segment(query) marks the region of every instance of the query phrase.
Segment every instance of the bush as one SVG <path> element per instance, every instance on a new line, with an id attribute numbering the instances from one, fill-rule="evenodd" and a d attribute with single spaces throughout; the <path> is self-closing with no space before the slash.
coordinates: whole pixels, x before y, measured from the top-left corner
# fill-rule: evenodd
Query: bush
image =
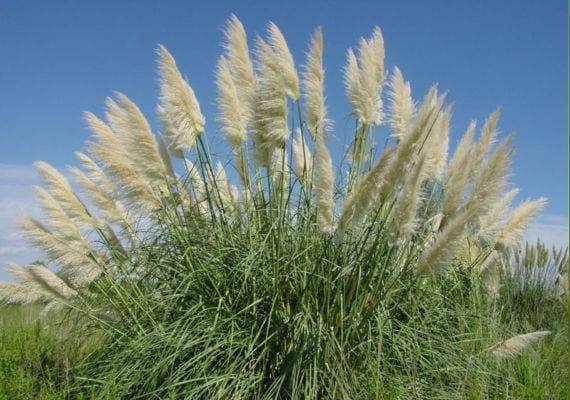
<path id="1" fill-rule="evenodd" d="M 85 117 L 96 138 L 88 144 L 89 155 L 77 154 L 84 170 L 71 168 L 84 195 L 78 196 L 64 177 L 44 162 L 36 164 L 45 186 L 36 190 L 47 221 L 25 218 L 21 225 L 30 242 L 44 252 L 48 263 L 61 267 L 56 274 L 42 264 L 10 267 L 22 283 L 0 285 L 0 294 L 7 303 L 47 303 L 47 312 L 67 308 L 90 331 L 103 335 L 105 343 L 77 368 L 77 387 L 94 387 L 102 398 L 282 399 L 436 397 L 445 393 L 494 396 L 502 385 L 491 354 L 517 353 L 544 334 L 540 332 L 492 345 L 506 335 L 494 321 L 496 301 L 482 280 L 495 258 L 519 240 L 527 223 L 546 201 L 528 201 L 509 211 L 515 192 L 507 190 L 512 151 L 510 137 L 495 146 L 499 113 L 495 111 L 482 127 L 479 139 L 475 140 L 475 125 L 471 123 L 448 164 L 450 108 L 434 86 L 417 107 L 408 84 L 397 67 L 391 75 L 388 120 L 382 108 L 385 79 L 383 38 L 378 28 L 359 44 L 357 55 L 349 49 L 344 81 L 356 124 L 348 165 L 340 164 L 336 180 L 326 140 L 331 128 L 324 101 L 323 40 L 320 29 L 312 37 L 300 87 L 296 68 L 283 35 L 270 23 L 267 40 L 257 39 L 253 70 L 244 29 L 238 19 L 231 16 L 226 27 L 226 46 L 217 68 L 220 121 L 234 158 L 229 175 L 220 161 L 215 162 L 205 133 L 205 121 L 194 93 L 165 47 L 159 47 L 160 103 L 158 109 L 164 135 L 156 137 L 138 107 L 122 93 L 107 101 L 106 122 L 89 113 Z M 390 144 L 379 150 L 374 139 L 379 125 L 390 122 Z"/>

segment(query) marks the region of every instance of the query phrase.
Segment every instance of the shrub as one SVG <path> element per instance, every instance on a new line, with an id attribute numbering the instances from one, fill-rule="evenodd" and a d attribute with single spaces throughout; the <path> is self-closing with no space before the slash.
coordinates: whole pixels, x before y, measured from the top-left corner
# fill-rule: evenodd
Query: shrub
<path id="1" fill-rule="evenodd" d="M 508 177 L 513 153 L 510 136 L 495 146 L 499 114 L 496 110 L 484 123 L 477 141 L 475 123 L 471 123 L 448 163 L 451 108 L 434 85 L 418 105 L 398 68 L 388 78 L 385 70 L 383 38 L 379 27 L 346 56 L 345 84 L 356 126 L 347 164 L 338 165 L 337 178 L 326 143 L 332 127 L 325 105 L 322 32 L 317 29 L 312 36 L 301 80 L 281 31 L 270 23 L 267 39 L 257 38 L 252 63 L 243 25 L 232 15 L 225 29 L 225 49 L 216 71 L 220 123 L 231 150 L 231 165 L 214 159 L 208 143 L 205 124 L 195 93 L 180 72 L 171 54 L 161 45 L 158 50 L 160 87 L 159 112 L 163 135 L 156 135 L 136 105 L 122 93 L 106 102 L 105 121 L 88 112 L 85 117 L 95 137 L 88 144 L 88 154 L 77 153 L 82 169 L 70 168 L 82 192 L 75 193 L 65 177 L 44 162 L 35 163 L 45 186 L 35 189 L 46 218 L 43 222 L 27 216 L 21 224 L 29 241 L 44 252 L 47 264 L 60 267 L 56 273 L 44 265 L 10 266 L 22 283 L 0 285 L 0 295 L 6 302 L 22 304 L 37 302 L 46 304 L 46 312 L 66 308 L 93 330 L 105 334 L 106 344 L 80 367 L 81 382 L 98 387 L 101 396 L 210 399 L 339 398 L 351 399 L 389 396 L 392 383 L 383 372 L 399 368 L 421 382 L 439 375 L 442 383 L 452 386 L 464 379 L 469 367 L 452 358 L 462 350 L 474 355 L 485 343 L 475 335 L 477 346 L 451 345 L 445 329 L 468 333 L 454 308 L 480 292 L 476 283 L 485 262 L 518 241 L 531 217 L 543 206 L 545 200 L 529 201 L 509 211 L 515 192 L 509 189 Z M 381 125 L 389 126 L 387 145 L 380 150 L 375 139 Z M 413 395 L 428 389 L 402 382 Z M 390 107 L 385 111 L 382 102 L 387 96 Z"/>

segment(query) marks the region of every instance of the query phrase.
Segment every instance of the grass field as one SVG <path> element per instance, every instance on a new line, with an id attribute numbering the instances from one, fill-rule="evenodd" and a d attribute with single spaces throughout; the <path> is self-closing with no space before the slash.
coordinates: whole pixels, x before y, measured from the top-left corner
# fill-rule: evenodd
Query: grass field
<path id="1" fill-rule="evenodd" d="M 50 400 L 74 398 L 79 399 L 86 399 L 91 398 L 87 390 L 83 393 L 77 393 L 71 397 L 70 386 L 70 371 L 89 351 L 84 347 L 91 342 L 85 338 L 74 337 L 73 333 L 61 326 L 51 326 L 38 318 L 41 308 L 36 306 L 10 307 L 0 308 L 0 399 L 40 399 Z"/>

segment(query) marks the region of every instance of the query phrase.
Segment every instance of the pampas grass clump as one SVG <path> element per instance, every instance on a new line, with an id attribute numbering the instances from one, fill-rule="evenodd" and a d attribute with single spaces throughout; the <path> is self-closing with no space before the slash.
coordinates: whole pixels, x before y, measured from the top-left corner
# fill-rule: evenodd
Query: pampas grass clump
<path id="1" fill-rule="evenodd" d="M 349 164 L 335 167 L 327 143 L 333 131 L 326 105 L 323 32 L 315 30 L 300 75 L 281 29 L 270 22 L 266 38 L 256 37 L 252 51 L 242 23 L 233 15 L 226 24 L 224 45 L 215 74 L 219 105 L 218 123 L 232 153 L 228 159 L 215 159 L 209 147 L 206 121 L 194 91 L 167 48 L 158 46 L 160 133 L 155 133 L 137 106 L 123 94 L 107 100 L 104 119 L 88 112 L 84 118 L 93 134 L 85 153 L 76 153 L 81 167 L 71 169 L 78 191 L 56 170 L 44 162 L 35 164 L 45 184 L 35 190 L 45 215 L 42 220 L 25 217 L 20 224 L 29 242 L 44 253 L 46 265 L 59 268 L 56 273 L 42 265 L 10 266 L 19 284 L 0 284 L 0 299 L 13 304 L 42 303 L 49 310 L 64 309 L 106 340 L 106 345 L 88 359 L 78 372 L 102 394 L 128 398 L 256 399 L 348 399 L 380 397 L 379 388 L 370 384 L 389 356 L 398 359 L 402 353 L 382 347 L 385 340 L 398 350 L 416 299 L 425 298 L 435 277 L 449 279 L 461 264 L 475 271 L 492 254 L 502 253 L 520 240 L 527 224 L 546 202 L 542 199 L 509 209 L 514 192 L 508 181 L 513 153 L 510 137 L 498 141 L 498 111 L 489 116 L 478 136 L 475 123 L 469 125 L 454 154 L 448 155 L 452 111 L 435 85 L 420 101 L 412 98 L 410 86 L 397 67 L 389 77 L 384 66 L 384 41 L 379 27 L 359 42 L 357 51 L 349 50 L 344 74 L 347 95 L 356 123 Z M 528 339 L 498 344 L 493 352 L 515 353 Z M 382 150 L 376 145 L 382 126 L 390 139 Z M 420 312 L 428 319 L 426 304 Z"/>

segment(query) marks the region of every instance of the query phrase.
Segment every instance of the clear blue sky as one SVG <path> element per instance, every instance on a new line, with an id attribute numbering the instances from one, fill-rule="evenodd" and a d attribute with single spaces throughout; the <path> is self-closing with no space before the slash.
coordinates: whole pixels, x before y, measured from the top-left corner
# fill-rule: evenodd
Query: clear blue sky
<path id="1" fill-rule="evenodd" d="M 336 145 L 340 146 L 353 125 L 348 122 L 349 108 L 343 92 L 341 69 L 344 63 L 346 49 L 378 24 L 382 28 L 386 44 L 387 67 L 398 65 L 411 82 L 414 95 L 419 100 L 433 81 L 449 93 L 449 100 L 455 104 L 452 126 L 452 141 L 454 145 L 472 117 L 481 122 L 497 105 L 504 109 L 500 127 L 504 133 L 515 132 L 516 155 L 514 182 L 521 190 L 520 199 L 545 195 L 551 200 L 546 213 L 567 218 L 568 198 L 568 8 L 565 0 L 531 1 L 300 1 L 211 1 L 199 2 L 179 1 L 0 1 L 0 163 L 6 171 L 0 171 L 0 179 L 16 170 L 28 177 L 25 167 L 39 158 L 60 167 L 74 163 L 73 151 L 81 148 L 89 135 L 81 118 L 82 111 L 89 110 L 102 114 L 104 98 L 116 90 L 124 92 L 139 104 L 156 128 L 155 109 L 157 91 L 154 49 L 159 42 L 169 48 L 196 91 L 208 120 L 207 127 L 214 135 L 218 128 L 215 121 L 213 72 L 217 57 L 220 53 L 221 29 L 229 13 L 235 13 L 243 22 L 250 36 L 263 32 L 268 21 L 273 20 L 284 32 L 297 62 L 303 63 L 308 37 L 315 26 L 322 25 L 325 37 L 325 56 L 329 105 L 335 124 Z M 4 184 L 0 198 L 9 196 L 9 184 Z"/>

